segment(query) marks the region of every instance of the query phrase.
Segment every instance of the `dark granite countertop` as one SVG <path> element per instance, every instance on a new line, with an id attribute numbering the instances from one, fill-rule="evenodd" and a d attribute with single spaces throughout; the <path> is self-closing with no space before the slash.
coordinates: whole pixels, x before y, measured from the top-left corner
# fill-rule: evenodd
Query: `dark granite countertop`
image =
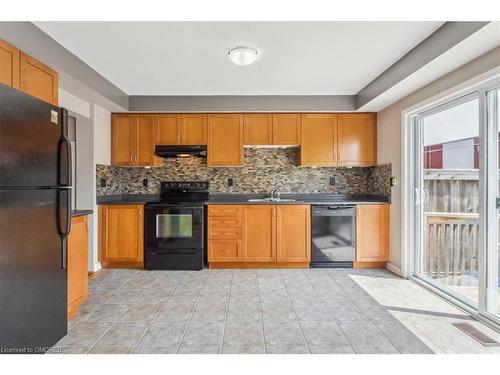
<path id="1" fill-rule="evenodd" d="M 213 193 L 205 204 L 307 204 L 320 205 L 343 204 L 371 204 L 390 203 L 390 197 L 386 196 L 357 194 L 330 194 L 322 193 L 300 194 L 281 194 L 281 198 L 286 199 L 295 199 L 295 202 L 249 202 L 248 199 L 257 199 L 269 197 L 269 194 L 255 194 Z M 97 204 L 145 204 L 145 203 L 159 200 L 159 195 L 155 194 L 122 194 L 120 195 L 112 195 L 97 197 Z"/>
<path id="2" fill-rule="evenodd" d="M 296 204 L 327 205 L 336 204 L 371 204 L 390 203 L 390 197 L 388 196 L 357 194 L 335 194 L 321 193 L 299 194 L 281 194 L 279 198 L 286 199 L 293 199 L 296 201 L 266 202 L 249 202 L 249 199 L 255 199 L 268 198 L 270 194 L 219 194 L 211 194 L 209 201 L 205 204 L 283 204 L 291 205 Z"/>
<path id="3" fill-rule="evenodd" d="M 76 210 L 72 210 L 71 214 L 73 218 L 74 217 L 82 216 L 86 215 L 93 214 L 93 210 L 87 209 L 80 209 Z"/>

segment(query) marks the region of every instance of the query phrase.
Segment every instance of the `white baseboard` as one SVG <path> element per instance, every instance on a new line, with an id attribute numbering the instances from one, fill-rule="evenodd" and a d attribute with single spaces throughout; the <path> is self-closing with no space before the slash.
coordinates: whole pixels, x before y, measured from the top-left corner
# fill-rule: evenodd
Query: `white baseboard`
<path id="1" fill-rule="evenodd" d="M 392 272 L 401 277 L 403 277 L 403 274 L 401 268 L 397 267 L 390 263 L 387 263 L 386 266 L 387 269 Z"/>
<path id="2" fill-rule="evenodd" d="M 95 272 L 99 271 L 102 267 L 100 262 L 96 263 L 94 263 L 94 264 L 91 270 L 89 271 L 94 272 Z"/>

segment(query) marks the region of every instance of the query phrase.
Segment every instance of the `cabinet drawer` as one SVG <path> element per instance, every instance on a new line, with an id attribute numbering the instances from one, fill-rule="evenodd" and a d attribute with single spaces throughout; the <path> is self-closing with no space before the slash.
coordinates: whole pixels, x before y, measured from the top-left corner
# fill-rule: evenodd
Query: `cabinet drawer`
<path id="1" fill-rule="evenodd" d="M 228 228 L 241 227 L 243 222 L 242 217 L 238 216 L 229 216 L 225 217 L 209 217 L 209 228 Z"/>
<path id="2" fill-rule="evenodd" d="M 209 226 L 208 233 L 209 238 L 230 239 L 242 239 L 243 237 L 243 228 L 216 227 Z"/>
<path id="3" fill-rule="evenodd" d="M 242 240 L 214 240 L 208 240 L 208 262 L 231 262 L 240 261 L 242 252 Z"/>
<path id="4" fill-rule="evenodd" d="M 228 205 L 212 205 L 208 206 L 208 215 L 211 216 L 236 216 L 241 217 L 242 215 L 242 207 L 240 206 Z"/>

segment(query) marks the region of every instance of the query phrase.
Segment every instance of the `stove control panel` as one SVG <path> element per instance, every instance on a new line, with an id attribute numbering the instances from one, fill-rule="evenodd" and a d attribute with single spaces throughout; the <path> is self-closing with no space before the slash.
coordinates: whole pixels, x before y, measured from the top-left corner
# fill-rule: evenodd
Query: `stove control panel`
<path id="1" fill-rule="evenodd" d="M 161 193 L 176 192 L 208 192 L 209 187 L 209 183 L 206 181 L 169 181 L 165 182 L 161 182 Z"/>

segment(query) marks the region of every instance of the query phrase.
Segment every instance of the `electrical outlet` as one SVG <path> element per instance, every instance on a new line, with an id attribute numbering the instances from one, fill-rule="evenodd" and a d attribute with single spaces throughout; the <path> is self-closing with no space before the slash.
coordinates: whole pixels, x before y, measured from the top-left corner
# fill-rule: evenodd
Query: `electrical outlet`
<path id="1" fill-rule="evenodd" d="M 395 177 L 391 177 L 390 180 L 390 186 L 393 187 L 397 185 L 397 178 Z"/>
<path id="2" fill-rule="evenodd" d="M 233 186 L 234 184 L 233 178 L 228 178 L 227 183 L 229 187 Z"/>
<path id="3" fill-rule="evenodd" d="M 336 177 L 330 177 L 329 182 L 329 183 L 331 186 L 335 186 L 336 184 Z"/>
<path id="4" fill-rule="evenodd" d="M 148 179 L 146 178 L 144 179 L 143 179 L 142 183 L 143 187 L 148 187 Z"/>
<path id="5" fill-rule="evenodd" d="M 106 187 L 107 185 L 107 183 L 106 178 L 101 178 L 100 181 L 100 187 Z"/>

